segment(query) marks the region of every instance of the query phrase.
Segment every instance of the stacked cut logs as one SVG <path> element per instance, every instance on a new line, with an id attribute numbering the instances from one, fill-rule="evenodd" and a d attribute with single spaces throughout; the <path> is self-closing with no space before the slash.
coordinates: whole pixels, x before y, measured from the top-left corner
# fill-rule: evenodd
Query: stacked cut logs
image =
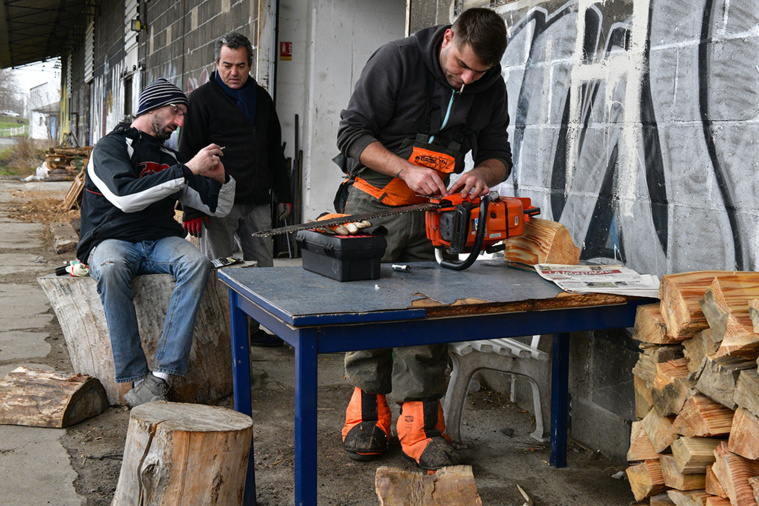
<path id="1" fill-rule="evenodd" d="M 757 371 L 759 352 L 759 272 L 700 271 L 663 276 L 660 288 L 660 303 L 638 307 L 633 337 L 640 342 L 641 354 L 633 370 L 634 377 L 636 421 L 632 423 L 627 474 L 636 500 L 646 504 L 707 505 L 757 505 L 759 501 L 759 375 Z"/>
<path id="2" fill-rule="evenodd" d="M 87 165 L 89 157 L 93 148 L 90 145 L 85 147 L 77 148 L 62 147 L 50 148 L 46 154 L 46 163 L 51 175 L 64 175 L 75 176 L 79 174 L 83 168 Z"/>

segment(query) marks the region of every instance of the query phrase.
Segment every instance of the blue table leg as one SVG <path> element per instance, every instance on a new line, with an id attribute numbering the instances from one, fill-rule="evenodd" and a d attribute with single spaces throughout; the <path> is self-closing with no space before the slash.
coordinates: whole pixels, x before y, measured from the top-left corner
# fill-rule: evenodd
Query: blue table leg
<path id="1" fill-rule="evenodd" d="M 230 288 L 229 293 L 230 309 L 231 344 L 233 373 L 234 410 L 252 416 L 250 369 L 250 351 L 248 337 L 248 328 L 246 315 L 238 306 L 240 295 Z M 256 494 L 254 460 L 254 440 L 251 436 L 251 442 L 243 504 L 247 506 L 256 505 Z"/>
<path id="2" fill-rule="evenodd" d="M 295 467 L 295 505 L 317 505 L 317 351 L 317 330 L 303 330 L 298 333 L 295 349 Z"/>
<path id="3" fill-rule="evenodd" d="M 559 468 L 566 467 L 568 403 L 569 349 L 569 333 L 558 333 L 553 335 L 551 390 L 551 406 L 550 465 Z"/>

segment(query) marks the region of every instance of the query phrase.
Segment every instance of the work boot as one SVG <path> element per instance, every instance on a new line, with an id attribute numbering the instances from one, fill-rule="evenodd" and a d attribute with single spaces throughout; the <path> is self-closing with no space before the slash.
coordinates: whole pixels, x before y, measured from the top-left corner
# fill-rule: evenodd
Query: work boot
<path id="1" fill-rule="evenodd" d="M 403 454 L 416 462 L 419 467 L 426 470 L 437 470 L 443 467 L 459 464 L 461 459 L 450 443 L 448 436 L 444 434 L 445 426 L 442 407 L 439 400 L 429 400 L 427 401 L 412 401 L 403 403 L 397 423 L 397 430 Z"/>
<path id="2" fill-rule="evenodd" d="M 125 400 L 130 408 L 133 408 L 144 403 L 155 401 L 166 401 L 169 387 L 167 382 L 151 373 L 150 372 L 139 385 L 131 389 L 124 397 Z"/>
<path id="3" fill-rule="evenodd" d="M 385 395 L 375 394 L 367 394 L 356 386 L 346 412 L 346 422 L 342 430 L 342 434 L 345 450 L 350 458 L 363 461 L 375 459 L 388 451 L 388 444 L 390 436 L 391 414 Z"/>

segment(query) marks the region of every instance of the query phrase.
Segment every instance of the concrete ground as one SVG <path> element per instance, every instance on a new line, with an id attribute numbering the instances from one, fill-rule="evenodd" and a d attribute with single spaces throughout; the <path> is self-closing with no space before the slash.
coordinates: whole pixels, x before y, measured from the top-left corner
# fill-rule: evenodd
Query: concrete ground
<path id="1" fill-rule="evenodd" d="M 497 392 L 486 388 L 470 394 L 463 417 L 462 436 L 467 443 L 459 450 L 466 464 L 471 466 L 484 505 L 521 505 L 526 502 L 516 486 L 520 486 L 537 505 L 628 505 L 634 500 L 627 481 L 612 477 L 625 467 L 607 460 L 595 451 L 571 443 L 567 469 L 550 468 L 548 446 L 528 437 L 534 423 L 532 415 L 503 399 Z M 117 483 L 129 415 L 127 408 L 113 407 L 100 415 L 63 430 L 0 425 L 0 503 L 6 505 L 37 505 L 110 504 Z M 54 255 L 42 224 L 27 224 L 11 218 L 9 209 L 20 205 L 27 192 L 48 192 L 62 198 L 71 183 L 24 183 L 0 179 L 0 377 L 21 364 L 72 373 L 60 328 L 35 278 L 50 273 L 72 255 Z M 254 442 L 258 501 L 263 505 L 293 504 L 293 350 L 288 347 L 252 350 Z M 319 504 L 379 504 L 374 491 L 374 473 L 381 464 L 417 473 L 416 467 L 402 456 L 396 439 L 392 441 L 390 454 L 375 462 L 356 462 L 347 458 L 341 448 L 340 431 L 351 388 L 343 379 L 342 355 L 322 355 L 319 360 Z M 220 405 L 231 406 L 231 399 L 224 399 Z M 298 263 L 290 259 L 279 263 Z M 397 417 L 397 407 L 391 403 Z"/>

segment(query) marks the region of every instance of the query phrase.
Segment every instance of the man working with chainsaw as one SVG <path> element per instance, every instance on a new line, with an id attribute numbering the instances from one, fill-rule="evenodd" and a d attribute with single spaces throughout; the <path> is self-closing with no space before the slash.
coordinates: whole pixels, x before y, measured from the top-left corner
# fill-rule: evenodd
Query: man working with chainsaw
<path id="1" fill-rule="evenodd" d="M 354 180 L 347 197 L 345 212 L 352 215 L 423 202 L 430 196 L 442 196 L 458 192 L 475 197 L 487 195 L 489 188 L 508 178 L 512 164 L 507 132 L 508 118 L 506 89 L 499 62 L 506 48 L 506 28 L 502 19 L 489 9 L 477 8 L 464 11 L 452 26 L 426 28 L 410 37 L 384 45 L 372 55 L 360 76 L 347 108 L 342 111 L 337 145 L 347 160 L 346 169 Z M 345 357 L 346 377 L 355 386 L 342 432 L 345 451 L 355 460 L 370 460 L 387 452 L 392 419 L 385 395 L 391 392 L 402 409 L 396 426 L 403 453 L 424 469 L 435 470 L 461 461 L 446 436 L 440 399 L 445 393 L 446 344 L 348 352 Z M 371 221 L 375 225 L 384 225 L 389 231 L 383 262 L 434 260 L 434 250 L 426 234 L 424 213 L 406 213 Z M 475 168 L 461 175 L 448 190 L 449 176 L 464 171 L 464 155 L 471 151 Z"/>

